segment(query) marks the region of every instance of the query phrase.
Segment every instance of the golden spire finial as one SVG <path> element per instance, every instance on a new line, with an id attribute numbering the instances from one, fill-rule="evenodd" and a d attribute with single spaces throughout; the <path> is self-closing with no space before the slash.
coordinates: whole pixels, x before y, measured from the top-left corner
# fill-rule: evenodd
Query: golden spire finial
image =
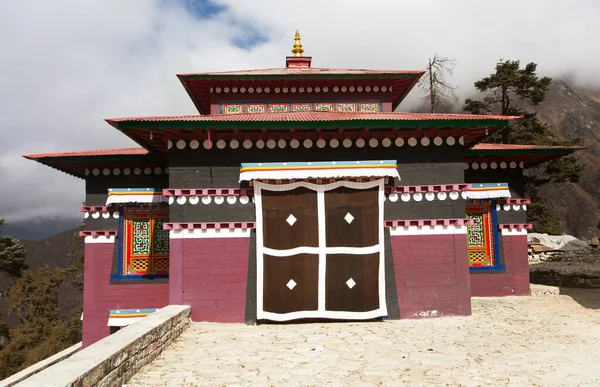
<path id="1" fill-rule="evenodd" d="M 291 50 L 295 57 L 301 57 L 304 50 L 301 43 L 301 38 L 298 30 L 297 29 L 295 33 L 294 44 L 293 49 Z"/>

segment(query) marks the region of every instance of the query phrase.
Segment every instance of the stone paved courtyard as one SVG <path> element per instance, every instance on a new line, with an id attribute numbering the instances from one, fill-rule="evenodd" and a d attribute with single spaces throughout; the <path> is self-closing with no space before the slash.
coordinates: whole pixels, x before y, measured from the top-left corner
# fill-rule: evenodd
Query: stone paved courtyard
<path id="1" fill-rule="evenodd" d="M 430 319 L 359 323 L 323 323 L 249 326 L 236 324 L 194 323 L 161 355 L 132 378 L 127 386 L 393 386 L 401 385 L 422 386 L 533 386 L 600 386 L 600 290 L 570 290 L 568 295 L 533 297 L 512 297 L 500 299 L 473 299 L 473 316 Z"/>

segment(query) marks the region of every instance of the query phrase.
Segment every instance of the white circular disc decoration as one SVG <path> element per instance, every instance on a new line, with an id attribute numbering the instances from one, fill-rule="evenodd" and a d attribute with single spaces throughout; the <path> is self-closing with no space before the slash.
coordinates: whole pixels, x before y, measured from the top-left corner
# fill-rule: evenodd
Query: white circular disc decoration
<path id="1" fill-rule="evenodd" d="M 110 173 L 110 169 L 106 168 L 104 168 L 102 172 L 103 172 L 103 175 L 109 175 Z"/>
<path id="2" fill-rule="evenodd" d="M 141 170 L 140 168 L 135 168 L 133 171 L 135 175 L 140 175 L 142 171 Z"/>
<path id="3" fill-rule="evenodd" d="M 234 139 L 229 142 L 229 145 L 231 149 L 237 149 L 239 146 L 239 141 Z"/>
<path id="4" fill-rule="evenodd" d="M 441 146 L 443 143 L 444 142 L 442 138 L 438 136 L 439 137 L 435 137 L 433 141 L 435 146 Z"/>
<path id="5" fill-rule="evenodd" d="M 201 199 L 202 203 L 206 205 L 210 204 L 212 199 L 211 196 L 203 196 Z"/>
<path id="6" fill-rule="evenodd" d="M 265 142 L 263 140 L 260 140 L 256 141 L 256 147 L 259 149 L 263 149 L 265 145 Z"/>
<path id="7" fill-rule="evenodd" d="M 448 196 L 446 192 L 438 192 L 437 195 L 438 200 L 446 200 L 447 196 Z"/>
<path id="8" fill-rule="evenodd" d="M 225 141 L 223 140 L 218 140 L 216 144 L 218 149 L 224 149 L 226 146 L 227 145 Z"/>
<path id="9" fill-rule="evenodd" d="M 501 210 L 501 207 L 498 203 L 496 206 L 496 210 L 499 211 Z"/>
<path id="10" fill-rule="evenodd" d="M 110 212 L 104 212 L 103 211 L 102 216 L 104 219 L 108 219 L 110 216 L 111 215 Z"/>
<path id="11" fill-rule="evenodd" d="M 183 140 L 178 140 L 176 144 L 177 148 L 181 150 L 185 148 L 186 146 L 186 142 Z"/>
<path id="12" fill-rule="evenodd" d="M 388 197 L 388 198 L 390 201 L 391 202 L 397 202 L 398 198 L 398 197 L 397 193 L 390 193 Z"/>
<path id="13" fill-rule="evenodd" d="M 131 169 L 129 168 L 125 168 L 123 171 L 124 175 L 130 175 L 131 173 Z"/>
<path id="14" fill-rule="evenodd" d="M 93 217 L 91 218 L 98 219 L 100 217 L 100 213 L 96 211 L 97 212 L 93 212 L 91 216 Z"/>
<path id="15" fill-rule="evenodd" d="M 198 149 L 200 145 L 199 141 L 195 140 L 191 140 L 193 141 L 190 141 L 190 148 L 196 150 L 194 149 Z"/>
<path id="16" fill-rule="evenodd" d="M 185 204 L 187 199 L 185 196 L 178 196 L 176 200 L 177 203 L 181 205 Z"/>
<path id="17" fill-rule="evenodd" d="M 509 165 L 511 169 L 515 169 L 517 167 L 517 163 L 513 161 L 512 160 Z"/>
<path id="18" fill-rule="evenodd" d="M 146 175 L 150 175 L 152 173 L 152 169 L 148 167 L 146 167 L 145 169 L 144 167 L 144 172 Z"/>
<path id="19" fill-rule="evenodd" d="M 212 141 L 206 140 L 204 140 L 203 143 L 203 147 L 206 149 L 210 149 L 214 146 L 213 145 Z"/>
<path id="20" fill-rule="evenodd" d="M 296 139 L 292 139 L 290 142 L 290 146 L 295 149 L 299 147 L 300 144 L 298 140 Z"/>
<path id="21" fill-rule="evenodd" d="M 428 201 L 433 201 L 435 198 L 435 193 L 431 192 L 429 192 L 425 194 L 425 199 Z"/>
<path id="22" fill-rule="evenodd" d="M 350 148 L 352 145 L 352 140 L 348 139 L 344 139 L 342 145 L 346 148 Z"/>
<path id="23" fill-rule="evenodd" d="M 423 200 L 423 196 L 422 193 L 414 193 L 413 196 L 413 200 L 417 201 L 418 202 L 422 201 Z"/>
<path id="24" fill-rule="evenodd" d="M 421 145 L 424 146 L 429 146 L 430 144 L 430 139 L 426 137 L 423 137 L 421 140 Z"/>
<path id="25" fill-rule="evenodd" d="M 464 170 L 468 170 L 469 168 L 469 164 L 467 163 L 463 163 L 463 168 Z"/>
<path id="26" fill-rule="evenodd" d="M 121 171 L 120 168 L 114 168 L 113 170 L 113 174 L 116 175 L 120 175 Z"/>
<path id="27" fill-rule="evenodd" d="M 310 139 L 305 139 L 303 142 L 303 146 L 308 149 L 309 148 L 311 148 L 313 144 L 313 141 Z"/>
<path id="28" fill-rule="evenodd" d="M 250 200 L 248 196 L 244 195 L 240 196 L 239 200 L 241 204 L 248 204 Z"/>
<path id="29" fill-rule="evenodd" d="M 167 143 L 167 149 L 171 149 L 173 145 L 172 141 L 168 140 Z"/>
<path id="30" fill-rule="evenodd" d="M 272 149 L 274 149 L 277 145 L 276 141 L 272 139 L 268 139 L 266 143 L 267 148 Z"/>
<path id="31" fill-rule="evenodd" d="M 461 136 L 459 139 L 459 143 L 460 145 L 464 145 L 464 136 Z"/>
<path id="32" fill-rule="evenodd" d="M 215 196 L 214 198 L 214 202 L 219 205 L 224 203 L 224 197 L 222 196 Z"/>
<path id="33" fill-rule="evenodd" d="M 471 164 L 471 168 L 475 170 L 479 169 L 479 164 L 476 162 L 475 162 Z"/>
<path id="34" fill-rule="evenodd" d="M 232 204 L 231 205 L 236 203 L 237 199 L 237 197 L 235 196 L 227 196 L 227 200 L 226 198 L 228 204 Z"/>
<path id="35" fill-rule="evenodd" d="M 245 149 L 249 149 L 252 148 L 252 141 L 250 140 L 244 140 L 243 142 L 243 146 Z"/>
<path id="36" fill-rule="evenodd" d="M 408 145 L 412 147 L 416 146 L 418 142 L 416 138 L 412 137 L 410 138 L 409 138 L 407 142 L 408 142 Z"/>
<path id="37" fill-rule="evenodd" d="M 163 170 L 159 167 L 155 167 L 154 169 L 154 173 L 156 174 L 160 174 L 162 171 Z"/>
<path id="38" fill-rule="evenodd" d="M 113 218 L 117 219 L 121 216 L 120 215 L 118 211 L 116 211 L 112 214 Z"/>
<path id="39" fill-rule="evenodd" d="M 504 204 L 503 206 L 503 210 L 506 211 L 510 211 L 511 206 L 508 204 Z"/>
<path id="40" fill-rule="evenodd" d="M 358 92 L 362 92 L 363 91 L 363 87 L 362 86 L 358 86 L 357 89 Z"/>
<path id="41" fill-rule="evenodd" d="M 402 202 L 409 202 L 411 198 L 411 195 L 408 193 L 404 193 L 400 195 Z"/>
<path id="42" fill-rule="evenodd" d="M 318 141 L 317 139 L 316 146 L 319 148 L 324 148 L 326 145 L 326 141 L 323 139 L 319 139 Z"/>
<path id="43" fill-rule="evenodd" d="M 365 140 L 361 138 L 360 138 L 356 140 L 356 146 L 359 148 L 363 148 L 365 145 Z"/>
<path id="44" fill-rule="evenodd" d="M 456 141 L 454 137 L 448 137 L 446 140 L 447 145 L 452 146 L 456 143 Z"/>
<path id="45" fill-rule="evenodd" d="M 168 200 L 168 204 L 171 205 L 174 203 L 175 199 L 173 196 L 169 196 Z"/>
<path id="46" fill-rule="evenodd" d="M 451 200 L 457 200 L 460 196 L 459 192 L 455 191 L 451 191 L 453 192 L 450 192 L 449 196 Z"/>
<path id="47" fill-rule="evenodd" d="M 527 211 L 527 205 L 523 204 L 522 206 L 522 210 L 525 211 Z"/>
<path id="48" fill-rule="evenodd" d="M 522 160 L 519 164 L 520 169 L 521 168 L 524 168 L 524 163 Z"/>
<path id="49" fill-rule="evenodd" d="M 392 143 L 392 141 L 388 138 L 384 138 L 383 140 L 382 138 L 381 144 L 385 147 L 390 147 Z"/>
<path id="50" fill-rule="evenodd" d="M 480 164 L 480 168 L 484 170 L 488 168 L 488 164 L 485 162 L 483 162 Z"/>
<path id="51" fill-rule="evenodd" d="M 402 147 L 404 144 L 404 139 L 400 137 L 397 137 L 395 141 L 395 145 L 398 147 Z"/>
<path id="52" fill-rule="evenodd" d="M 506 169 L 507 167 L 507 163 L 505 162 L 501 162 L 500 164 L 500 168 L 502 169 Z"/>
<path id="53" fill-rule="evenodd" d="M 341 89 L 342 92 L 347 92 L 347 87 L 346 86 L 342 86 Z"/>
<path id="54" fill-rule="evenodd" d="M 514 211 L 519 211 L 521 206 L 518 204 L 514 204 L 513 203 L 512 208 Z"/>
<path id="55" fill-rule="evenodd" d="M 490 164 L 490 168 L 493 169 L 497 169 L 498 166 L 496 162 L 491 162 Z"/>
<path id="56" fill-rule="evenodd" d="M 164 168 L 164 173 L 167 174 L 169 174 L 169 168 L 167 167 Z"/>
<path id="57" fill-rule="evenodd" d="M 333 148 L 337 148 L 339 145 L 339 140 L 337 139 L 331 139 L 329 143 L 330 147 Z"/>
<path id="58" fill-rule="evenodd" d="M 85 169 L 85 176 L 89 175 L 90 174 L 90 170 L 89 169 Z"/>
<path id="59" fill-rule="evenodd" d="M 200 199 L 199 197 L 194 195 L 195 196 L 190 196 L 188 200 L 190 204 L 195 205 L 199 203 Z"/>
<path id="60" fill-rule="evenodd" d="M 379 145 L 379 141 L 375 138 L 371 138 L 369 141 L 369 146 L 373 148 L 377 147 Z"/>
<path id="61" fill-rule="evenodd" d="M 283 139 L 279 139 L 277 144 L 280 149 L 284 149 L 286 146 L 287 145 L 285 140 Z"/>
<path id="62" fill-rule="evenodd" d="M 90 218 L 88 217 L 90 216 L 89 212 L 85 212 L 84 215 L 84 219 Z"/>
<path id="63" fill-rule="evenodd" d="M 462 199 L 466 200 L 468 195 L 467 196 L 467 191 L 462 191 L 461 194 Z"/>

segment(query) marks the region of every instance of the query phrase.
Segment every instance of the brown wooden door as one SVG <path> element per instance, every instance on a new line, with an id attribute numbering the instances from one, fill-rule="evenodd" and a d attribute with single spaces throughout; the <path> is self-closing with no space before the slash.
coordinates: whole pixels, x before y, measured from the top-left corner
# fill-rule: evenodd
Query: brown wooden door
<path id="1" fill-rule="evenodd" d="M 372 183 L 363 188 L 355 183 L 352 188 L 340 186 L 346 183 L 319 185 L 307 183 L 273 186 L 262 183 L 255 183 L 255 193 L 257 208 L 257 245 L 258 293 L 257 318 L 281 321 L 306 318 L 364 319 L 386 315 L 383 275 L 383 245 L 382 241 L 383 225 L 381 206 L 382 182 L 376 185 Z"/>

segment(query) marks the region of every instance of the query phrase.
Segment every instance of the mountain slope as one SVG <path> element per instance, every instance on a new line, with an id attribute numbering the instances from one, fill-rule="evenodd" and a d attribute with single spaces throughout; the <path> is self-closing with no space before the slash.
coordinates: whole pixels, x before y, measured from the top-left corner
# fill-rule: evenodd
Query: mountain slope
<path id="1" fill-rule="evenodd" d="M 580 138 L 587 149 L 577 152 L 580 160 L 586 165 L 580 184 L 555 184 L 545 187 L 542 191 L 545 197 L 555 204 L 563 221 L 563 225 L 567 233 L 581 238 L 588 239 L 599 233 L 598 227 L 600 219 L 600 102 L 594 98 L 600 96 L 600 92 L 592 89 L 576 89 L 564 80 L 554 80 L 544 102 L 537 107 L 538 117 L 549 123 L 552 131 L 560 138 L 569 139 Z"/>

